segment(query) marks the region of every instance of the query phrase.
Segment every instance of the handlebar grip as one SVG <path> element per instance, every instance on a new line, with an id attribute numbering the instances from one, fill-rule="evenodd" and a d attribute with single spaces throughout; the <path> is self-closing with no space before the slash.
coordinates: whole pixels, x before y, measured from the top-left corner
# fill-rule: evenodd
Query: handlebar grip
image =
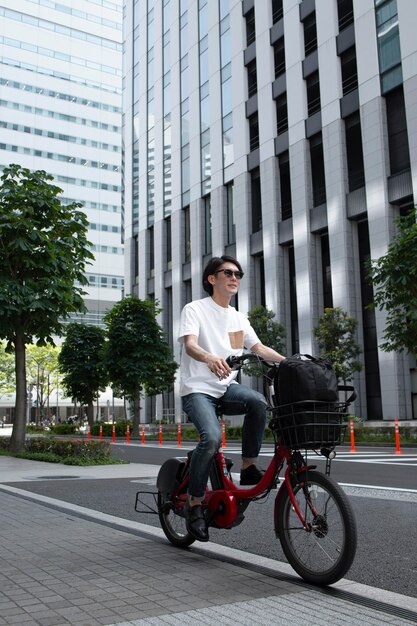
<path id="1" fill-rule="evenodd" d="M 226 358 L 226 362 L 231 369 L 234 370 L 240 369 L 241 365 L 242 367 L 242 361 L 241 363 L 242 357 L 240 356 L 231 355 Z"/>

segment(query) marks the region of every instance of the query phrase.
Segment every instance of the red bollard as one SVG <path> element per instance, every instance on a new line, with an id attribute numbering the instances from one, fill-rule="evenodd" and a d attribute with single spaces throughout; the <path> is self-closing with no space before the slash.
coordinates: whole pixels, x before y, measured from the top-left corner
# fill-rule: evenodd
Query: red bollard
<path id="1" fill-rule="evenodd" d="M 116 440 L 115 433 L 115 426 L 113 423 L 112 430 L 112 441 L 114 444 Z"/>
<path id="2" fill-rule="evenodd" d="M 395 431 L 396 449 L 395 454 L 403 454 L 403 453 L 400 448 L 400 442 L 399 427 L 398 420 L 396 417 L 395 422 Z"/>
<path id="3" fill-rule="evenodd" d="M 222 448 L 226 448 L 226 438 L 225 425 L 224 421 L 222 421 Z"/>
<path id="4" fill-rule="evenodd" d="M 145 443 L 145 429 L 143 424 L 142 426 L 141 437 L 141 442 L 143 446 Z"/>
<path id="5" fill-rule="evenodd" d="M 355 449 L 354 433 L 354 429 L 353 420 L 351 420 L 350 423 L 350 433 L 351 447 L 350 452 L 357 452 L 356 447 Z"/>
<path id="6" fill-rule="evenodd" d="M 87 439 L 90 440 L 91 438 L 91 430 L 90 426 L 88 426 L 88 430 Z"/>
<path id="7" fill-rule="evenodd" d="M 181 423 L 178 423 L 178 446 L 181 446 Z"/>
<path id="8" fill-rule="evenodd" d="M 126 444 L 129 444 L 130 442 L 130 428 L 129 424 L 127 424 L 126 431 Z"/>
<path id="9" fill-rule="evenodd" d="M 103 436 L 103 429 L 101 424 L 100 423 L 99 432 L 99 439 L 102 440 Z"/>
<path id="10" fill-rule="evenodd" d="M 159 445 L 162 445 L 162 422 L 159 427 Z"/>

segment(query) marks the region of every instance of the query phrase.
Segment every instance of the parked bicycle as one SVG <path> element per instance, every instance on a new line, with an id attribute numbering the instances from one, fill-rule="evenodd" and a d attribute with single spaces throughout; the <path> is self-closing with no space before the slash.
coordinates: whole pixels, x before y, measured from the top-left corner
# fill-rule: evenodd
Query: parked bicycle
<path id="1" fill-rule="evenodd" d="M 233 369 L 239 369 L 253 357 L 264 366 L 264 392 L 268 402 L 270 415 L 269 428 L 275 437 L 274 454 L 260 482 L 253 487 L 241 488 L 234 483 L 231 474 L 232 462 L 224 456 L 222 449 L 218 450 L 212 464 L 209 482 L 203 503 L 208 526 L 229 530 L 243 522 L 245 510 L 251 502 L 265 498 L 277 486 L 281 469 L 286 465 L 283 479 L 275 497 L 274 516 L 275 534 L 280 541 L 286 558 L 295 571 L 306 581 L 318 585 L 329 585 L 343 577 L 353 563 L 357 542 L 356 522 L 347 495 L 330 476 L 331 461 L 335 456 L 335 447 L 343 442 L 348 407 L 355 397 L 354 387 L 340 387 L 345 391 L 352 393 L 344 402 L 334 403 L 306 401 L 280 406 L 273 387 L 279 365 L 269 363 L 252 353 L 237 357 L 229 357 L 228 362 Z M 196 540 L 187 532 L 184 507 L 187 497 L 188 471 L 192 450 L 184 460 L 172 457 L 161 466 L 157 479 L 156 504 L 161 526 L 167 538 L 173 545 L 184 548 L 189 546 Z M 318 471 L 315 465 L 308 465 L 307 450 L 312 450 L 326 459 L 325 473 Z M 137 492 L 135 508 L 138 512 L 149 512 L 151 508 L 143 502 L 144 492 Z M 222 415 L 220 402 L 218 414 Z M 144 510 L 139 507 L 144 505 L 148 510 Z"/>

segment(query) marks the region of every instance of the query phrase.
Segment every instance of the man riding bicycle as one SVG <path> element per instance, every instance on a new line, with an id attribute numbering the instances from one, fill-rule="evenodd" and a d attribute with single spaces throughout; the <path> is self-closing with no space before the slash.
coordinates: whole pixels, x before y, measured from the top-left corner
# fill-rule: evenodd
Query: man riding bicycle
<path id="1" fill-rule="evenodd" d="M 245 414 L 242 433 L 242 466 L 240 478 L 240 485 L 254 485 L 261 480 L 263 473 L 256 465 L 263 438 L 266 421 L 266 401 L 262 394 L 236 382 L 237 372 L 231 370 L 225 359 L 230 355 L 240 355 L 245 348 L 270 361 L 282 361 L 285 357 L 261 342 L 246 317 L 229 304 L 231 300 L 237 293 L 244 274 L 238 261 L 230 256 L 212 257 L 204 269 L 202 283 L 208 297 L 188 303 L 182 310 L 178 340 L 183 343 L 180 367 L 180 393 L 184 410 L 200 434 L 200 441 L 191 457 L 188 499 L 185 509 L 188 532 L 197 540 L 208 541 L 208 531 L 202 504 L 213 458 L 221 443 L 221 428 L 217 420 L 216 407 L 220 404 L 224 413 L 230 415 Z"/>

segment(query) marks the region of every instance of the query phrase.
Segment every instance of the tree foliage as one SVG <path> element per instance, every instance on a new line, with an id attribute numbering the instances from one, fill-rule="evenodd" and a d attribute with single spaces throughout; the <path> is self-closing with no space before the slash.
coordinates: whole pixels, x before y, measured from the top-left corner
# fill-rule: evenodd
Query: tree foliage
<path id="1" fill-rule="evenodd" d="M 383 342 L 380 347 L 386 351 L 401 351 L 405 350 L 417 357 L 417 211 L 414 207 L 408 215 L 397 219 L 397 234 L 388 247 L 388 252 L 377 260 L 371 261 L 369 269 L 369 276 L 373 284 L 374 292 L 374 302 L 373 306 L 386 311 L 386 323 Z"/>
<path id="2" fill-rule="evenodd" d="M 105 368 L 104 359 L 105 331 L 99 327 L 76 323 L 72 323 L 67 325 L 65 336 L 58 359 L 60 371 L 63 375 L 62 384 L 66 393 L 75 400 L 88 407 L 87 414 L 91 427 L 94 419 L 94 403 L 100 392 L 105 390 L 108 383 L 108 376 Z"/>
<path id="3" fill-rule="evenodd" d="M 142 391 L 148 395 L 154 395 L 170 388 L 174 382 L 177 365 L 173 359 L 172 352 L 166 340 L 162 329 L 155 318 L 161 310 L 156 302 L 149 300 L 141 300 L 134 295 L 130 295 L 114 305 L 104 318 L 107 328 L 106 363 L 112 385 L 115 391 L 125 397 L 132 403 L 134 415 L 133 426 L 137 427 L 139 423 L 140 397 Z"/>
<path id="4" fill-rule="evenodd" d="M 359 372 L 362 368 L 362 364 L 357 358 L 361 352 L 360 346 L 355 342 L 355 335 L 358 323 L 356 319 L 338 307 L 339 308 L 326 308 L 313 331 L 314 338 L 315 337 L 322 356 L 331 362 L 335 371 L 338 380 L 345 383 L 351 379 L 354 372 Z"/>
<path id="5" fill-rule="evenodd" d="M 10 448 L 15 451 L 23 449 L 25 434 L 26 381 L 25 346 L 36 338 L 38 345 L 53 343 L 52 335 L 61 335 L 62 322 L 70 313 L 84 310 L 82 286 L 86 284 L 85 271 L 86 262 L 93 257 L 87 237 L 88 223 L 85 214 L 77 209 L 82 205 L 76 202 L 63 207 L 58 196 L 63 190 L 49 182 L 54 178 L 42 170 L 32 172 L 18 165 L 11 165 L 4 169 L 0 179 L 0 339 L 6 339 L 8 348 L 15 351 L 16 383 L 16 395 L 15 418 Z"/>
<path id="6" fill-rule="evenodd" d="M 286 335 L 285 327 L 279 322 L 274 321 L 275 316 L 274 312 L 261 305 L 254 305 L 248 313 L 248 319 L 262 343 L 272 348 L 280 353 L 284 353 L 284 342 Z M 243 369 L 244 373 L 253 376 L 262 376 L 262 367 L 254 363 L 246 365 Z"/>

